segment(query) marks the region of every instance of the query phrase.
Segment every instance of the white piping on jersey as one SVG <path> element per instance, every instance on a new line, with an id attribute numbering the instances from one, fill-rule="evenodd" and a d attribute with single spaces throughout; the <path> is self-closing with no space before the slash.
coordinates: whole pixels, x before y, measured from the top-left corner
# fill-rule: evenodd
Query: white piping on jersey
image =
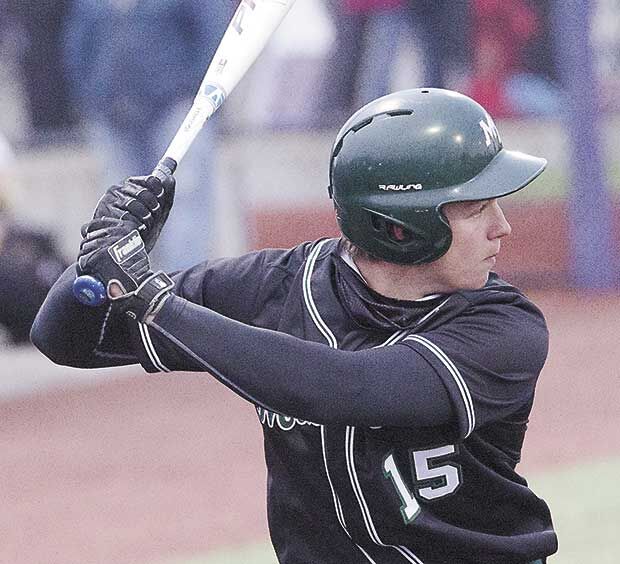
<path id="1" fill-rule="evenodd" d="M 325 440 L 324 427 L 322 424 L 320 428 L 321 436 L 321 440 L 323 457 L 324 463 L 326 470 L 328 482 L 331 490 L 335 508 L 337 517 L 340 524 L 343 529 L 347 535 L 351 538 L 351 536 L 347 529 L 340 501 L 336 493 L 332 483 L 331 478 L 327 469 L 327 461 L 326 457 Z"/>
<path id="2" fill-rule="evenodd" d="M 458 369 L 449 357 L 435 344 L 426 338 L 419 335 L 409 335 L 403 340 L 407 341 L 410 340 L 421 344 L 433 353 L 442 363 L 447 369 L 454 380 L 459 390 L 465 407 L 468 423 L 468 429 L 465 438 L 471 434 L 475 427 L 475 414 L 474 407 L 471 395 L 467 385 L 464 379 Z"/>
<path id="3" fill-rule="evenodd" d="M 144 323 L 139 322 L 138 325 L 142 342 L 145 350 L 153 366 L 161 372 L 172 372 L 168 367 L 166 367 L 159 357 L 152 342 L 148 328 Z"/>
<path id="4" fill-rule="evenodd" d="M 384 544 L 378 536 L 370 515 L 370 512 L 362 493 L 353 462 L 349 460 L 348 440 L 349 432 L 354 431 L 354 427 L 346 426 L 345 447 L 348 471 L 354 491 L 359 503 L 370 538 L 376 545 L 392 548 L 398 551 L 412 564 L 424 564 L 408 548 L 404 547 Z M 321 317 L 313 298 L 310 283 L 316 260 L 321 248 L 328 240 L 321 242 L 313 249 L 308 258 L 305 267 L 302 281 L 304 296 L 304 301 L 311 317 L 316 326 L 326 339 L 331 348 L 338 349 L 338 343 L 335 336 Z M 325 442 L 325 426 L 321 424 L 321 442 L 323 459 L 328 482 L 333 498 L 336 515 L 341 526 L 347 535 L 371 564 L 377 564 L 366 551 L 353 540 L 347 528 L 341 504 L 332 482 L 328 466 Z M 386 346 L 396 343 L 408 330 L 400 330 L 391 336 L 379 346 Z M 350 453 L 352 458 L 353 450 L 353 443 L 351 439 Z"/>
<path id="5" fill-rule="evenodd" d="M 321 437 L 322 455 L 328 483 L 332 494 L 336 515 L 341 527 L 352 542 L 364 555 L 371 564 L 377 564 L 367 553 L 363 548 L 353 541 L 352 537 L 347 528 L 341 503 L 333 485 L 328 467 L 325 443 L 325 425 L 320 426 Z"/>
<path id="6" fill-rule="evenodd" d="M 382 347 L 391 345 L 395 343 L 400 339 L 406 334 L 407 334 L 409 330 L 408 329 L 404 329 L 399 331 L 398 331 L 392 335 L 383 343 L 374 348 Z"/>
<path id="7" fill-rule="evenodd" d="M 417 321 L 416 326 L 420 325 L 421 324 L 437 312 L 442 306 L 448 302 L 450 298 L 448 297 L 435 308 L 428 313 L 419 320 Z"/>
<path id="8" fill-rule="evenodd" d="M 317 328 L 325 338 L 328 344 L 332 348 L 337 349 L 338 345 L 336 337 L 323 320 L 320 315 L 314 301 L 311 290 L 311 279 L 317 257 L 322 247 L 328 241 L 326 240 L 317 244 L 308 257 L 304 270 L 302 285 L 305 305 L 311 317 Z M 320 425 L 322 454 L 327 478 L 332 495 L 336 516 L 343 530 L 355 545 L 372 564 L 376 564 L 364 550 L 364 549 L 354 542 L 346 526 L 341 503 L 333 485 L 329 471 L 325 443 L 325 426 Z"/>
<path id="9" fill-rule="evenodd" d="M 329 240 L 323 240 L 316 245 L 309 255 L 305 265 L 302 282 L 303 293 L 306 306 L 315 325 L 327 341 L 331 348 L 338 348 L 336 337 L 321 317 L 315 304 L 311 291 L 311 279 L 314 266 L 321 249 Z"/>
<path id="10" fill-rule="evenodd" d="M 345 434 L 345 452 L 348 472 L 353 489 L 358 501 L 367 530 L 372 541 L 376 544 L 383 547 L 392 548 L 398 551 L 406 560 L 412 564 L 424 564 L 410 549 L 404 546 L 386 544 L 380 539 L 375 526 L 367 503 L 364 497 L 360 483 L 357 474 L 354 461 L 354 443 L 355 427 L 347 426 Z"/>

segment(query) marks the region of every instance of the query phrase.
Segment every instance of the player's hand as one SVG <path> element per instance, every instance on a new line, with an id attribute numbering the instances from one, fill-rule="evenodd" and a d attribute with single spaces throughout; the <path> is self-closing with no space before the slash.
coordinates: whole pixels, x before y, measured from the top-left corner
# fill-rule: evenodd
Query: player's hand
<path id="1" fill-rule="evenodd" d="M 162 305 L 167 295 L 174 285 L 173 281 L 163 272 L 154 273 L 150 267 L 150 262 L 144 243 L 133 221 L 110 218 L 94 219 L 87 224 L 86 234 L 81 244 L 76 268 L 78 275 L 93 275 L 105 285 L 108 296 L 121 311 L 134 319 L 143 320 Z"/>
<path id="2" fill-rule="evenodd" d="M 143 241 L 136 227 L 135 222 L 112 218 L 101 218 L 93 220 L 87 224 L 86 234 L 81 243 L 76 267 L 78 275 L 91 275 L 99 279 L 107 289 L 108 297 L 113 300 L 133 292 L 148 275 L 150 271 L 150 261 Z"/>
<path id="3" fill-rule="evenodd" d="M 147 253 L 152 250 L 169 215 L 173 203 L 175 191 L 175 180 L 173 176 L 163 174 L 163 181 L 154 176 L 129 177 L 120 185 L 114 185 L 107 190 L 97 204 L 93 216 L 93 220 L 108 218 L 120 219 L 134 222 L 142 237 Z M 86 238 L 92 221 L 82 226 L 82 236 Z"/>

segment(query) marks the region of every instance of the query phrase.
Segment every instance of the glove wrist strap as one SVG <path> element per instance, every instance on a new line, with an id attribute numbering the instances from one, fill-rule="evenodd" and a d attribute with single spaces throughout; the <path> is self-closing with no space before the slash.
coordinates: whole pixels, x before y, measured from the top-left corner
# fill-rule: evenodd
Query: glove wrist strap
<path id="1" fill-rule="evenodd" d="M 147 321 L 152 318 L 162 307 L 174 285 L 174 281 L 163 271 L 159 271 L 148 276 L 128 298 L 126 307 L 124 309 L 126 314 L 133 319 L 141 321 Z"/>

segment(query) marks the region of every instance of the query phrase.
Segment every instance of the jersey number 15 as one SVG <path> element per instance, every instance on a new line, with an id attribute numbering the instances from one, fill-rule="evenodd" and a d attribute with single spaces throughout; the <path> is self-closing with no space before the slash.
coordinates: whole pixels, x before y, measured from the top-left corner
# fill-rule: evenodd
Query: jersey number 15
<path id="1" fill-rule="evenodd" d="M 410 452 L 413 466 L 415 489 L 418 496 L 427 500 L 433 500 L 455 493 L 461 482 L 459 466 L 453 464 L 445 463 L 436 459 L 455 454 L 455 445 L 446 445 L 436 448 Z M 383 466 L 384 476 L 391 480 L 402 502 L 400 510 L 406 524 L 412 522 L 417 516 L 421 509 L 419 503 L 414 494 L 406 485 L 396 464 L 393 452 L 384 459 Z"/>

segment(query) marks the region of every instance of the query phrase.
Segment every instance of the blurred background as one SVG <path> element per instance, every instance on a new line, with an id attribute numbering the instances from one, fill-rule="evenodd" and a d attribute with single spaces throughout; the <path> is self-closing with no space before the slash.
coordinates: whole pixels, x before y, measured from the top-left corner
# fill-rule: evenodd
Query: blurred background
<path id="1" fill-rule="evenodd" d="M 181 268 L 208 257 L 239 254 L 254 248 L 291 245 L 337 231 L 326 189 L 331 143 L 347 116 L 373 98 L 398 89 L 426 86 L 456 89 L 478 100 L 495 118 L 505 146 L 548 158 L 548 170 L 531 187 L 503 201 L 513 232 L 498 261 L 497 272 L 529 293 L 545 312 L 551 331 L 551 351 L 540 384 L 520 469 L 552 507 L 561 547 L 551 563 L 618 562 L 620 515 L 620 346 L 620 292 L 618 232 L 620 173 L 620 0 L 299 0 L 255 65 L 200 135 L 178 170 L 177 202 L 154 258 L 160 267 Z M 179 126 L 238 2 L 225 0 L 58 0 L 52 1 L 0 0 L 0 451 L 0 561 L 16 563 L 274 564 L 264 517 L 265 475 L 259 425 L 253 409 L 206 376 L 146 377 L 138 367 L 83 372 L 54 366 L 28 344 L 29 326 L 51 284 L 76 255 L 80 230 L 107 185 L 151 170 Z"/>

